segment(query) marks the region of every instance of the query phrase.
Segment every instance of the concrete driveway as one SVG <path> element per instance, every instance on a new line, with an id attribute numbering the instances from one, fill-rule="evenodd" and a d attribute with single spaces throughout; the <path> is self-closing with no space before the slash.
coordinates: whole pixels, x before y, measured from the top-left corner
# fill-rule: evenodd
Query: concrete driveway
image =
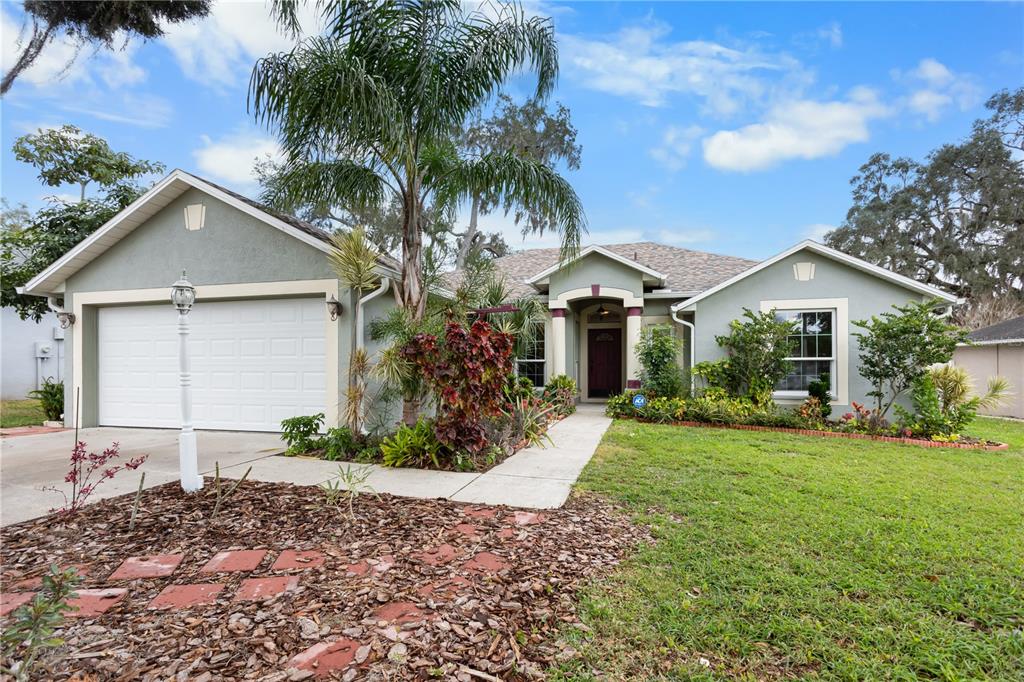
<path id="1" fill-rule="evenodd" d="M 64 483 L 74 442 L 74 431 L 69 431 L 12 437 L 0 439 L 0 525 L 6 525 L 45 515 L 50 509 L 64 505 L 64 499 L 59 493 L 39 490 L 47 485 L 69 490 L 70 486 Z M 114 478 L 102 484 L 91 497 L 92 501 L 136 491 L 142 471 L 146 472 L 145 484 L 147 488 L 178 480 L 178 430 L 98 427 L 80 430 L 79 439 L 87 443 L 89 452 L 99 452 L 115 441 L 121 444 L 121 460 L 145 454 L 150 455 L 139 470 L 121 472 Z M 222 469 L 284 451 L 284 445 L 277 433 L 198 431 L 199 471 L 212 475 L 215 462 L 219 462 Z"/>

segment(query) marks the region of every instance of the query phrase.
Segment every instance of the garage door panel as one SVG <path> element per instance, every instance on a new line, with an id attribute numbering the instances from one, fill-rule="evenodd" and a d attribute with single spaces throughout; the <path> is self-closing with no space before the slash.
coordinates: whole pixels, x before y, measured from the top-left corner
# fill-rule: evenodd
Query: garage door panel
<path id="1" fill-rule="evenodd" d="M 324 411 L 326 393 L 324 308 L 320 299 L 273 299 L 269 300 L 197 303 L 190 315 L 190 348 L 193 394 L 193 420 L 196 428 L 278 431 L 283 418 Z M 104 308 L 99 311 L 99 418 L 102 425 L 179 427 L 177 333 L 176 315 L 169 305 Z"/>

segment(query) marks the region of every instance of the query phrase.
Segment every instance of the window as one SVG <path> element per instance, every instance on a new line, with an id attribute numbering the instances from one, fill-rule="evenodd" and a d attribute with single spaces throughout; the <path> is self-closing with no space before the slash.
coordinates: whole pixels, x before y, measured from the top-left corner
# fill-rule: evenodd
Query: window
<path id="1" fill-rule="evenodd" d="M 516 371 L 519 376 L 529 378 L 535 387 L 543 387 L 545 382 L 545 342 L 543 325 L 539 325 L 532 340 L 516 359 Z"/>
<path id="2" fill-rule="evenodd" d="M 783 393 L 805 394 L 811 381 L 819 380 L 821 374 L 827 373 L 831 378 L 835 376 L 834 365 L 835 358 L 834 333 L 834 311 L 828 310 L 818 311 L 776 311 L 776 319 L 794 322 L 794 334 L 789 337 L 792 348 L 791 355 L 786 358 L 793 364 L 793 370 L 776 385 L 776 391 Z"/>

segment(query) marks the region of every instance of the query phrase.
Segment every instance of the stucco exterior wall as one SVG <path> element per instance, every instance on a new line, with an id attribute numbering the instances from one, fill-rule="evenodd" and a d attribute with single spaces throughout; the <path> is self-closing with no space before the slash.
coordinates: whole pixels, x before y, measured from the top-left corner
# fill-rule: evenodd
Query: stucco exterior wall
<path id="1" fill-rule="evenodd" d="M 835 412 L 840 414 L 849 410 L 851 401 L 871 403 L 867 395 L 871 388 L 858 372 L 858 346 L 856 338 L 850 335 L 857 330 L 852 322 L 890 311 L 893 304 L 904 304 L 911 300 L 921 300 L 921 296 L 900 286 L 826 257 L 805 251 L 794 254 L 696 303 L 695 320 L 695 348 L 696 362 L 721 359 L 725 354 L 715 341 L 715 336 L 727 334 L 729 322 L 740 317 L 745 307 L 757 312 L 764 300 L 845 299 L 848 312 L 846 329 L 835 329 L 837 336 L 844 333 L 848 340 L 846 371 L 848 384 L 847 401 L 833 403 Z M 798 262 L 811 262 L 815 264 L 815 277 L 809 281 L 796 281 L 792 266 Z"/>
<path id="2" fill-rule="evenodd" d="M 960 347 L 955 351 L 953 363 L 965 369 L 971 377 L 976 393 L 984 392 L 989 379 L 999 375 L 1009 382 L 1012 395 L 1004 405 L 991 409 L 978 411 L 982 414 L 1011 417 L 1024 419 L 1024 344 L 995 344 L 983 346 Z"/>
<path id="3" fill-rule="evenodd" d="M 565 292 L 584 288 L 588 289 L 596 283 L 602 286 L 627 290 L 637 297 L 641 296 L 643 291 L 642 274 L 638 271 L 598 253 L 592 253 L 581 260 L 551 275 L 549 286 L 549 300 L 553 300 Z"/>
<path id="4" fill-rule="evenodd" d="M 39 388 L 44 378 L 51 378 L 55 381 L 63 381 L 64 335 L 53 313 L 47 313 L 39 323 L 30 320 L 22 320 L 13 308 L 3 308 L 0 324 L 0 397 L 5 400 L 20 400 L 26 398 L 28 392 Z M 52 351 L 47 358 L 36 359 L 36 343 L 48 344 Z"/>
<path id="5" fill-rule="evenodd" d="M 67 279 L 64 306 L 73 310 L 76 297 L 88 292 L 128 291 L 141 289 L 166 288 L 168 292 L 168 315 L 176 315 L 169 301 L 170 285 L 187 269 L 189 281 L 198 286 L 336 279 L 323 252 L 196 189 L 190 189 L 159 211 L 97 258 Z M 95 426 L 98 420 L 96 349 L 97 323 L 96 306 L 88 305 L 65 340 L 65 376 L 74 377 L 75 343 L 82 343 L 82 426 Z M 348 304 L 339 320 L 338 367 L 346 368 L 350 344 L 349 325 L 353 307 Z M 201 230 L 189 231 L 184 228 L 183 209 L 187 204 L 202 203 L 206 206 L 205 226 Z M 69 422 L 72 415 L 73 381 L 66 381 L 66 403 Z M 338 375 L 339 395 L 344 396 L 345 374 L 344 370 Z M 348 301 L 348 292 L 339 290 L 338 300 Z"/>

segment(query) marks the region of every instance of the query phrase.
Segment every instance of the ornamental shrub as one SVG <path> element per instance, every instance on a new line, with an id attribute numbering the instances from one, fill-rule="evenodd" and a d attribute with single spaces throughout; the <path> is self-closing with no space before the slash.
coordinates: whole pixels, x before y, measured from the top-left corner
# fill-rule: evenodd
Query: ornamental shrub
<path id="1" fill-rule="evenodd" d="M 44 379 L 42 388 L 30 391 L 29 395 L 38 399 L 48 421 L 57 421 L 61 419 L 64 411 L 64 383 L 61 381 L 54 382 L 51 376 Z"/>
<path id="2" fill-rule="evenodd" d="M 732 320 L 729 334 L 716 336 L 716 341 L 728 353 L 728 359 L 721 369 L 726 387 L 732 396 L 749 398 L 759 405 L 771 402 L 774 386 L 789 373 L 793 365 L 785 358 L 792 353 L 789 337 L 793 332 L 793 322 L 776 319 L 774 310 L 756 313 L 744 307 L 743 320 Z"/>
<path id="3" fill-rule="evenodd" d="M 554 414 L 561 416 L 567 416 L 574 413 L 576 409 L 575 403 L 577 391 L 576 382 L 569 376 L 563 374 L 551 377 L 545 386 L 542 396 L 543 400 L 552 406 Z"/>
<path id="4" fill-rule="evenodd" d="M 437 407 L 434 431 L 438 440 L 453 451 L 464 451 L 475 455 L 488 446 L 484 421 L 500 414 L 505 405 L 505 389 L 513 372 L 513 335 L 498 330 L 480 318 L 468 327 L 452 320 L 446 324 L 443 343 L 434 335 L 419 333 L 401 350 L 403 358 L 419 369 L 434 394 Z"/>
<path id="5" fill-rule="evenodd" d="M 682 344 L 681 340 L 674 335 L 670 325 L 652 325 L 643 329 L 639 340 L 636 345 L 636 355 L 641 366 L 640 377 L 641 386 L 644 391 L 653 395 L 672 398 L 682 395 L 684 388 L 683 374 L 677 360 Z"/>
<path id="6" fill-rule="evenodd" d="M 822 421 L 826 420 L 832 413 L 830 388 L 831 388 L 830 373 L 822 373 L 817 380 L 811 381 L 808 385 L 808 391 L 809 397 L 817 399 L 820 413 Z"/>
<path id="7" fill-rule="evenodd" d="M 865 331 L 853 334 L 859 339 L 860 374 L 874 387 L 868 395 L 875 397 L 877 413 L 882 420 L 899 397 L 912 388 L 917 380 L 924 376 L 931 365 L 948 363 L 957 345 L 967 340 L 967 332 L 935 314 L 936 302 L 912 302 L 905 306 L 893 306 L 896 312 L 887 312 L 867 320 L 854 321 L 854 325 Z"/>
<path id="8" fill-rule="evenodd" d="M 395 433 L 381 442 L 380 447 L 383 466 L 394 467 L 415 466 L 419 467 L 431 465 L 436 468 L 442 468 L 441 455 L 444 449 L 442 444 L 437 439 L 434 427 L 428 419 L 420 418 L 413 427 L 401 425 Z"/>
<path id="9" fill-rule="evenodd" d="M 312 415 L 291 417 L 281 421 L 282 439 L 288 446 L 285 455 L 290 456 L 307 453 L 323 447 L 323 440 L 317 435 L 323 425 L 325 418 L 324 412 Z"/>

